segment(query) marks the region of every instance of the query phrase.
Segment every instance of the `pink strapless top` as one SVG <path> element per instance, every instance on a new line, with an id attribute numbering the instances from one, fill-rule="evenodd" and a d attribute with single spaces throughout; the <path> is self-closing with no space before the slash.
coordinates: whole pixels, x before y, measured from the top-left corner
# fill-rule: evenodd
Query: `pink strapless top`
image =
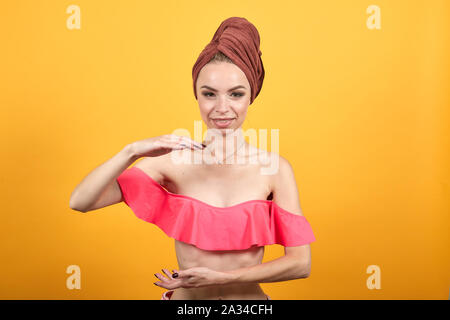
<path id="1" fill-rule="evenodd" d="M 125 170 L 117 179 L 119 185 L 122 192 L 124 201 L 132 210 L 138 218 L 157 226 L 171 238 L 194 245 L 202 250 L 243 250 L 255 245 L 260 246 L 275 244 L 286 246 L 299 246 L 316 241 L 310 225 L 304 216 L 291 213 L 283 209 L 271 200 L 251 200 L 227 207 L 219 207 L 213 206 L 192 197 L 172 193 L 168 191 L 138 167 L 132 167 Z"/>

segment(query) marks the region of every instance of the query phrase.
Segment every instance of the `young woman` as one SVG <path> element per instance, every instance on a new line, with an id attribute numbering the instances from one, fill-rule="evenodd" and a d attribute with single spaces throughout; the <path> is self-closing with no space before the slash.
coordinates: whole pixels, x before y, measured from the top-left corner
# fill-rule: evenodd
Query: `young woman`
<path id="1" fill-rule="evenodd" d="M 169 236 L 175 239 L 175 247 L 179 268 L 170 270 L 162 267 L 162 273 L 154 273 L 158 280 L 155 284 L 166 289 L 161 299 L 253 299 L 269 299 L 258 283 L 284 281 L 309 277 L 311 267 L 311 252 L 309 243 L 315 241 L 310 225 L 302 213 L 293 169 L 287 160 L 277 154 L 264 151 L 252 146 L 245 141 L 242 127 L 248 108 L 259 93 L 264 79 L 264 69 L 259 48 L 260 39 L 257 29 L 244 18 L 233 17 L 222 22 L 211 41 L 202 52 L 193 68 L 194 93 L 199 105 L 201 116 L 208 129 L 202 144 L 186 137 L 169 134 L 134 142 L 126 146 L 116 155 L 95 169 L 77 186 L 71 197 L 70 208 L 83 212 L 94 210 L 123 201 L 131 208 L 138 218 L 157 225 Z M 264 245 L 276 243 L 285 246 L 285 256 L 263 264 Z M 275 165 L 277 169 L 273 174 L 263 174 L 263 169 Z M 132 167 L 127 168 L 139 158 L 144 158 Z"/>

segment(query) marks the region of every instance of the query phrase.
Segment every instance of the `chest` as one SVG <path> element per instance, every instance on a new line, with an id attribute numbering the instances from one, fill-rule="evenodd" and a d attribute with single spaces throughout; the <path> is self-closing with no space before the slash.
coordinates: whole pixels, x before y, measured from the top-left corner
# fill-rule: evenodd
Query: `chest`
<path id="1" fill-rule="evenodd" d="M 213 206 L 222 207 L 232 206 L 250 200 L 257 200 L 255 199 L 267 200 L 271 193 L 271 183 L 270 176 L 261 174 L 256 167 L 247 167 L 240 168 L 229 168 L 225 167 L 217 168 L 203 168 L 183 167 L 173 168 L 164 172 L 164 176 L 163 187 L 173 193 L 183 195 L 197 199 Z"/>

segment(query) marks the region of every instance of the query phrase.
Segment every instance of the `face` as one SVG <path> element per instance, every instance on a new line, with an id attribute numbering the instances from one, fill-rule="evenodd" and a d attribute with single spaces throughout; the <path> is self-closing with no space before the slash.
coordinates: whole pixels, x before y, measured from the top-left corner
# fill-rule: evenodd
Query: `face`
<path id="1" fill-rule="evenodd" d="M 205 65 L 201 70 L 198 76 L 196 86 L 197 95 L 201 116 L 208 129 L 212 128 L 225 131 L 231 129 L 235 130 L 243 125 L 250 101 L 251 88 L 248 81 L 242 70 L 234 64 L 226 62 L 213 62 Z M 219 119 L 228 119 L 226 120 L 217 120 Z"/>

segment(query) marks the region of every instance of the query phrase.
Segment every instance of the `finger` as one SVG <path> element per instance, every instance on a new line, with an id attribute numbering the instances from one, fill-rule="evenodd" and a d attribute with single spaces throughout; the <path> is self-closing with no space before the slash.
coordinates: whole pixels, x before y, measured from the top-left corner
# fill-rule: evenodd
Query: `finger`
<path id="1" fill-rule="evenodd" d="M 195 149 L 203 149 L 203 145 L 188 137 L 187 136 L 177 135 L 171 134 L 173 135 L 169 135 L 169 141 L 174 142 L 184 143 L 186 146 Z"/>
<path id="2" fill-rule="evenodd" d="M 172 274 L 166 269 L 161 269 L 165 275 L 167 275 L 169 279 L 172 279 Z"/>
<path id="3" fill-rule="evenodd" d="M 169 284 L 162 282 L 154 282 L 155 285 L 166 289 L 172 289 L 173 286 L 169 285 Z"/>
<path id="4" fill-rule="evenodd" d="M 160 280 L 165 283 L 171 280 L 172 280 L 171 276 L 169 279 L 167 278 L 163 275 L 159 273 L 155 273 L 154 275 Z"/>
<path id="5" fill-rule="evenodd" d="M 176 142 L 173 144 L 173 148 L 176 149 L 188 149 L 195 150 L 195 147 L 186 143 L 187 142 Z"/>
<path id="6" fill-rule="evenodd" d="M 155 282 L 154 284 L 160 287 L 171 290 L 174 289 L 176 289 L 182 287 L 187 287 L 187 285 L 182 283 L 181 281 L 173 282 L 174 281 L 166 283 Z"/>
<path id="7" fill-rule="evenodd" d="M 173 134 L 170 134 L 163 137 L 165 138 L 172 142 L 178 142 L 180 138 L 178 137 L 181 137 Z"/>
<path id="8" fill-rule="evenodd" d="M 194 140 L 187 137 L 183 137 L 186 139 L 183 139 L 187 142 L 192 144 L 196 147 L 200 149 L 203 149 L 203 145 L 202 144 L 197 142 Z"/>
<path id="9" fill-rule="evenodd" d="M 199 143 L 192 139 L 188 137 L 184 136 L 176 136 L 179 137 L 179 142 L 183 142 L 187 144 L 189 146 L 191 145 L 199 149 L 202 149 L 203 147 L 201 143 Z"/>
<path id="10" fill-rule="evenodd" d="M 187 270 L 181 270 L 183 271 L 179 271 L 177 272 L 178 276 L 174 279 L 189 279 L 187 278 L 191 277 L 191 273 Z"/>
<path id="11" fill-rule="evenodd" d="M 203 150 L 206 146 L 201 143 L 197 142 L 193 140 L 192 140 L 196 147 L 197 147 L 202 150 L 202 148 Z"/>
<path id="12" fill-rule="evenodd" d="M 168 149 L 168 150 L 181 149 L 187 148 L 188 146 L 177 143 L 179 142 L 169 141 L 161 141 L 160 143 L 161 147 Z"/>
<path id="13" fill-rule="evenodd" d="M 184 136 L 172 134 L 171 134 L 167 136 L 168 141 L 172 142 L 176 142 L 177 143 L 183 141 Z"/>
<path id="14" fill-rule="evenodd" d="M 192 149 L 193 150 L 200 149 L 198 145 L 193 142 L 188 138 L 183 136 L 180 136 L 178 143 L 186 146 L 187 147 Z"/>
<path id="15" fill-rule="evenodd" d="M 174 135 L 169 135 L 169 136 L 162 138 L 162 143 L 163 143 L 171 149 L 177 149 L 192 148 L 186 141 L 182 139 L 184 137 L 180 136 Z"/>
<path id="16" fill-rule="evenodd" d="M 196 150 L 200 150 L 201 148 L 194 144 L 187 141 L 181 141 L 183 142 L 179 142 L 179 145 L 183 146 L 185 148 L 189 148 L 189 149 L 194 151 Z"/>
<path id="17" fill-rule="evenodd" d="M 189 147 L 183 144 L 175 143 L 174 142 L 171 146 L 171 148 L 175 150 L 179 150 L 188 148 Z"/>

